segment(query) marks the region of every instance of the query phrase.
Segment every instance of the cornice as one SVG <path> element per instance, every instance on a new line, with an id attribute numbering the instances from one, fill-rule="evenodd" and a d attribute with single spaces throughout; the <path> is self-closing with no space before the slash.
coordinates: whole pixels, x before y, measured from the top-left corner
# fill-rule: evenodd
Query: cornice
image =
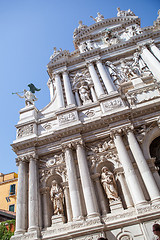
<path id="1" fill-rule="evenodd" d="M 140 26 L 140 19 L 136 16 L 127 16 L 125 17 L 117 17 L 106 19 L 105 19 L 102 21 L 95 23 L 94 24 L 89 26 L 81 32 L 75 37 L 75 41 L 74 42 L 78 41 L 81 37 L 81 40 L 83 36 L 86 35 L 88 36 L 90 32 L 91 33 L 94 30 L 96 30 L 105 26 L 108 27 L 105 25 L 109 25 L 110 26 L 117 23 L 119 24 L 123 24 L 123 26 L 128 25 L 134 22 L 138 23 Z"/>
<path id="2" fill-rule="evenodd" d="M 102 48 L 97 48 L 90 51 L 89 51 L 79 54 L 79 56 L 73 58 L 71 57 L 68 58 L 67 61 L 56 62 L 50 65 L 51 66 L 48 65 L 50 75 L 54 70 L 55 70 L 58 68 L 60 69 L 66 66 L 68 67 L 68 71 L 70 71 L 70 66 L 78 64 L 83 64 L 85 59 L 88 58 L 92 57 L 93 58 L 98 55 L 102 58 L 111 58 L 117 56 L 117 52 L 119 56 L 129 50 L 129 49 L 133 51 L 134 49 L 134 51 L 138 48 L 137 45 L 140 42 L 138 41 L 143 41 L 147 39 L 148 38 L 152 38 L 159 37 L 160 35 L 160 31 L 156 31 L 156 32 L 151 31 L 149 32 L 145 32 L 136 36 L 132 37 L 129 41 L 121 42 L 112 46 L 101 49 Z M 119 51 L 123 50 L 122 51 L 122 52 Z M 108 56 L 108 57 L 106 56 L 107 54 Z"/>

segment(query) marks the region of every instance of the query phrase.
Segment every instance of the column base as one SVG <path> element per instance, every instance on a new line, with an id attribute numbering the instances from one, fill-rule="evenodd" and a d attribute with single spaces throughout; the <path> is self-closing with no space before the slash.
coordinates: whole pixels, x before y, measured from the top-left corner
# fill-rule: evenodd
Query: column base
<path id="1" fill-rule="evenodd" d="M 118 200 L 109 201 L 110 209 L 111 209 L 111 213 L 124 210 L 122 204 L 121 200 L 120 199 L 116 199 Z"/>
<path id="2" fill-rule="evenodd" d="M 64 223 L 65 219 L 65 217 L 61 214 L 59 215 L 53 215 L 51 219 L 52 221 L 52 226 L 55 224 L 60 223 Z"/>
<path id="3" fill-rule="evenodd" d="M 156 205 L 160 203 L 160 197 L 158 197 L 156 198 L 151 200 L 152 205 Z"/>
<path id="4" fill-rule="evenodd" d="M 15 230 L 14 235 L 22 235 L 27 231 L 20 229 L 16 231 Z"/>
<path id="5" fill-rule="evenodd" d="M 98 217 L 99 217 L 99 213 L 95 212 L 96 213 L 89 214 L 87 217 L 87 219 Z"/>

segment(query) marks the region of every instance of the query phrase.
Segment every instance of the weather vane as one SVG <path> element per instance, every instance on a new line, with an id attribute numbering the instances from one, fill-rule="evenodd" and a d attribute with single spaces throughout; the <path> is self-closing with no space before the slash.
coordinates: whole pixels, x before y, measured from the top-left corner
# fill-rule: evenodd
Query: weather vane
<path id="1" fill-rule="evenodd" d="M 34 105 L 34 102 L 38 100 L 35 95 L 34 96 L 35 91 L 39 91 L 42 89 L 38 89 L 33 85 L 35 84 L 30 83 L 32 84 L 28 84 L 28 87 L 31 89 L 29 90 L 24 89 L 23 92 L 16 92 L 11 94 L 17 94 L 20 98 L 24 98 L 25 100 L 25 104 L 26 106 L 33 105 Z M 23 93 L 23 95 L 19 95 L 19 93 Z"/>

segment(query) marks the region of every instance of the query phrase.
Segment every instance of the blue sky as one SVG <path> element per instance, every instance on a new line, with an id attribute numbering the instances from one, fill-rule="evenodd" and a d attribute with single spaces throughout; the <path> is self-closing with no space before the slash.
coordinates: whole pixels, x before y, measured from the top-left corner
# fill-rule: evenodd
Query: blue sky
<path id="1" fill-rule="evenodd" d="M 48 77 L 46 65 L 49 63 L 49 58 L 53 52 L 53 47 L 62 48 L 62 50 L 69 50 L 70 52 L 74 50 L 73 41 L 73 31 L 78 25 L 79 20 L 82 20 L 85 25 L 90 25 L 94 23 L 90 16 L 96 17 L 98 11 L 106 18 L 111 18 L 116 16 L 118 6 L 122 10 L 127 10 L 130 8 L 135 14 L 141 18 L 141 26 L 151 26 L 158 16 L 157 13 L 160 6 L 159 0 L 136 0 L 132 1 L 124 0 L 83 0 L 79 1 L 73 0 L 0 0 L 0 30 L 1 34 L 0 41 L 0 81 L 1 85 L 0 104 L 1 113 L 0 118 L 1 123 L 0 128 L 1 135 L 0 140 L 0 172 L 5 174 L 13 171 L 18 172 L 15 162 L 15 155 L 10 145 L 16 137 L 16 130 L 15 126 L 19 119 L 19 110 L 24 107 L 24 99 L 20 99 L 17 95 L 12 95 L 12 92 L 23 91 L 29 83 L 33 83 L 42 91 L 35 93 L 38 100 L 35 105 L 39 110 L 46 106 L 50 101 L 49 90 L 47 86 Z"/>

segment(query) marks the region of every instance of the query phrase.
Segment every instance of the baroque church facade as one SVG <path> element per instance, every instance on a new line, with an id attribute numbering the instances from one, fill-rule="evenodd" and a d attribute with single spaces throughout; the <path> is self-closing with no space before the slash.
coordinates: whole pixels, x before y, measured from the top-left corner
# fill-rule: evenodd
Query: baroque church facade
<path id="1" fill-rule="evenodd" d="M 117 16 L 106 20 L 103 15 L 98 13 L 91 26 L 86 26 L 80 21 L 73 34 L 73 40 L 75 48 L 73 52 L 55 48 L 47 67 L 49 77 L 48 84 L 51 101 L 45 108 L 39 110 L 35 107 L 33 93 L 24 95 L 26 106 L 20 110 L 20 119 L 16 126 L 17 130 L 17 135 L 12 147 L 17 155 L 16 162 L 19 169 L 16 220 L 16 230 L 12 240 L 39 239 L 94 240 L 102 236 L 112 240 L 148 240 L 153 239 L 152 226 L 155 222 L 160 223 L 160 178 L 159 174 L 160 158 L 160 26 L 160 11 L 152 26 L 141 28 L 140 19 L 130 10 L 123 11 L 117 8 Z"/>

